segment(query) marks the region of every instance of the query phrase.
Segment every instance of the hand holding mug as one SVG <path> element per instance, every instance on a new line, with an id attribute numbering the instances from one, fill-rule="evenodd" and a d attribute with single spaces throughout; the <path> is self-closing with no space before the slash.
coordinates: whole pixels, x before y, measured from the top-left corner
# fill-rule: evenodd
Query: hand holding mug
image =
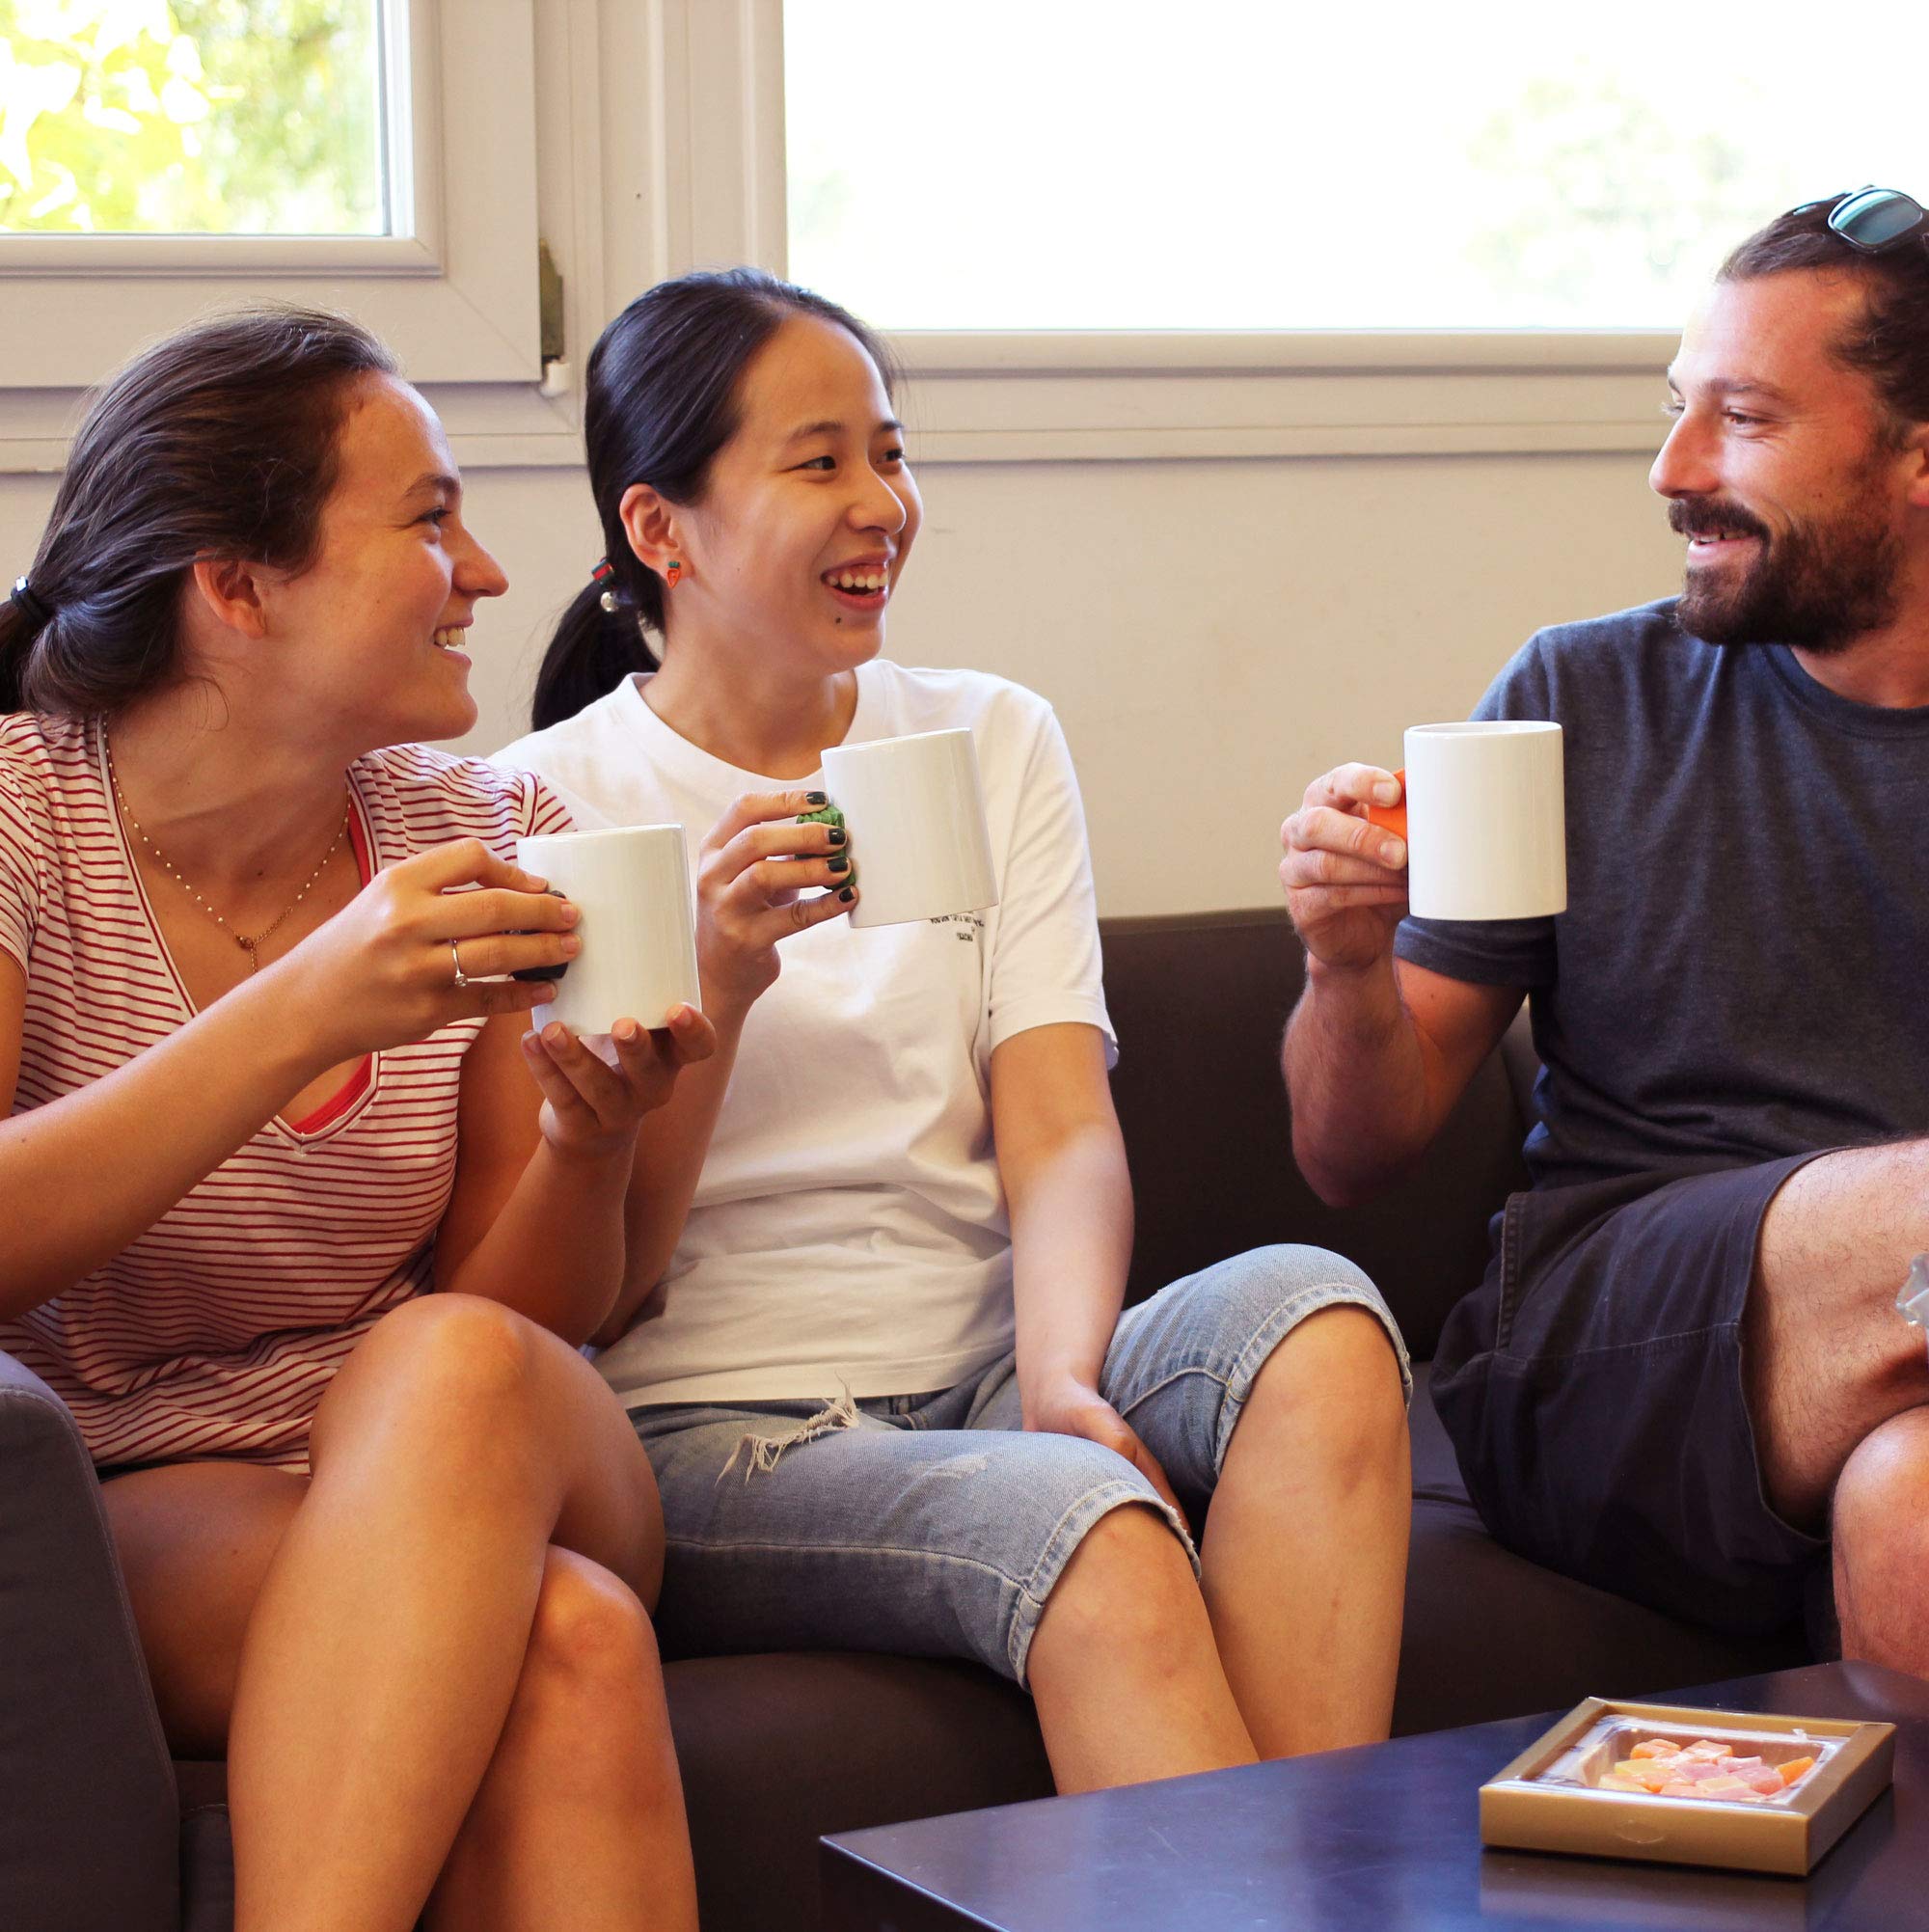
<path id="1" fill-rule="evenodd" d="M 1394 772 L 1355 762 L 1331 770 L 1308 785 L 1301 806 L 1280 829 L 1285 856 L 1279 869 L 1293 924 L 1310 956 L 1339 970 L 1362 970 L 1391 953 L 1394 933 L 1407 907 L 1406 843 L 1397 830 L 1369 819 L 1370 810 L 1394 806 L 1403 800 L 1402 786 Z"/>
<path id="2" fill-rule="evenodd" d="M 740 796 L 700 845 L 696 865 L 697 954 L 706 1008 L 720 1014 L 744 1012 L 776 980 L 780 967 L 776 947 L 784 938 L 850 912 L 856 899 L 844 829 L 830 824 L 798 822 L 826 803 L 824 794 L 800 790 Z"/>
<path id="3" fill-rule="evenodd" d="M 530 1010 L 549 996 L 550 987 L 495 977 L 514 970 L 559 966 L 578 952 L 576 906 L 546 891 L 547 881 L 496 857 L 479 839 L 467 838 L 434 847 L 377 873 L 348 904 L 268 970 L 311 984 L 319 1035 L 315 1050 L 325 1065 L 416 1041 L 459 1019 Z"/>

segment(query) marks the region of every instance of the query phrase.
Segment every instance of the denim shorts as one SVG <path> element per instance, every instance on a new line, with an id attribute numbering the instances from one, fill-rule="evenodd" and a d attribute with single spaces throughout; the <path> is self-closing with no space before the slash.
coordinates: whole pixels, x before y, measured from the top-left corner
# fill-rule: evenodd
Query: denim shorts
<path id="1" fill-rule="evenodd" d="M 677 1656 L 807 1647 L 975 1659 L 1022 1686 L 1028 1650 L 1046 1598 L 1083 1537 L 1110 1510 L 1133 1503 L 1165 1515 L 1197 1569 L 1193 1537 L 1136 1467 L 1108 1448 L 1071 1435 L 1022 1430 L 1015 1357 L 1008 1353 L 951 1390 L 881 1398 L 642 1406 L 631 1413 L 659 1483 L 666 1531 L 666 1581 L 656 1621 L 666 1650 Z M 1258 1373 L 1288 1332 L 1312 1314 L 1342 1304 L 1368 1308 L 1384 1325 L 1406 1390 L 1412 1386 L 1405 1349 L 1380 1293 L 1353 1264 L 1318 1248 L 1277 1246 L 1255 1250 L 1176 1282 L 1120 1318 L 1100 1376 L 1101 1391 L 1153 1451 L 1194 1523 L 1202 1522 L 1236 1424 Z"/>

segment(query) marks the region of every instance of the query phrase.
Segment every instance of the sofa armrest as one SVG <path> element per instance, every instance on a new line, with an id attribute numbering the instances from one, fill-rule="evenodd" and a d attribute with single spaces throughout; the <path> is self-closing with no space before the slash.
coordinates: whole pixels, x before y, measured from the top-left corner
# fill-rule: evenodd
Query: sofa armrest
<path id="1" fill-rule="evenodd" d="M 0 1352 L 0 1894 L 8 1922 L 44 1932 L 140 1932 L 176 1926 L 178 1917 L 178 1813 L 172 1766 L 113 1548 L 94 1466 L 72 1418 L 46 1385 L 12 1357 Z"/>

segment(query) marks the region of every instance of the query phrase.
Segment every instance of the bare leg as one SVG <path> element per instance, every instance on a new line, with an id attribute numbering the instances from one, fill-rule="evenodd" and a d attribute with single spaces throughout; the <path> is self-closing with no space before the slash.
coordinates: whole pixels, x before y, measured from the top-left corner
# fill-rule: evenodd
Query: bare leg
<path id="1" fill-rule="evenodd" d="M 279 1471 L 233 1463 L 206 1462 L 164 1466 L 111 1480 L 102 1496 L 167 1739 L 177 1756 L 220 1759 L 226 1753 L 235 1678 L 249 1617 L 277 1548 L 307 1493 L 308 1479 Z"/>
<path id="2" fill-rule="evenodd" d="M 1220 1664 L 1209 1619 L 1183 1548 L 1164 1519 L 1148 1508 L 1128 1505 L 1110 1511 L 1084 1537 L 1047 1600 L 1028 1653 L 1027 1674 L 1058 1790 L 1066 1793 L 1172 1777 L 1256 1760 L 1257 1755 Z"/>
<path id="3" fill-rule="evenodd" d="M 1400 1636 L 1411 1497 L 1410 1459 L 1398 1366 L 1381 1322 L 1365 1309 L 1343 1306 L 1317 1313 L 1288 1334 L 1262 1370 L 1234 1429 L 1201 1545 L 1203 1589 L 1226 1675 L 1261 1755 L 1279 1756 L 1384 1739 L 1390 1726 Z"/>
<path id="4" fill-rule="evenodd" d="M 1834 1558 L 1836 1606 L 1846 1656 L 1876 1662 L 1929 1677 L 1929 1408 L 1916 1406 L 1877 1427 L 1851 1454 L 1834 1491 Z"/>
<path id="5" fill-rule="evenodd" d="M 1929 1401 L 1929 1360 L 1920 1331 L 1909 1325 L 1892 1306 L 1913 1254 L 1929 1247 L 1929 1142 L 1828 1155 L 1798 1170 L 1778 1192 L 1763 1220 L 1752 1287 L 1743 1322 L 1744 1369 L 1765 1494 L 1784 1521 L 1819 1534 L 1826 1519 L 1831 1495 L 1853 1452 L 1886 1423 Z"/>
<path id="6" fill-rule="evenodd" d="M 178 1749 L 217 1750 L 226 1735 L 236 1842 L 238 1932 L 413 1926 L 498 1749 L 525 1667 L 555 1541 L 613 1574 L 606 1589 L 654 1600 L 662 1545 L 647 1460 L 606 1387 L 575 1351 L 501 1307 L 454 1295 L 413 1302 L 379 1324 L 337 1376 L 315 1421 L 312 1482 L 230 1465 L 184 1465 L 110 1483 L 106 1497 L 162 1707 Z M 659 1820 L 643 1827 L 666 1863 L 625 1924 L 686 1926 L 692 1894 L 687 1846 Z M 653 1684 L 611 1713 L 611 1724 L 661 1723 L 661 1693 Z M 651 1663 L 640 1642 L 629 1648 L 629 1669 Z M 602 1878 L 578 1873 L 578 1890 L 592 1894 Z M 619 1749 L 600 1731 L 584 1750 Z M 598 1669 L 606 1681 L 619 1670 L 612 1653 Z"/>
<path id="7" fill-rule="evenodd" d="M 551 1549 L 516 1694 L 493 1758 L 441 1877 L 426 1921 L 432 1932 L 545 1932 L 565 1924 L 575 1932 L 696 1932 L 697 1919 L 681 1782 L 670 1740 L 655 1642 L 647 1615 L 632 1592 L 587 1559 Z"/>

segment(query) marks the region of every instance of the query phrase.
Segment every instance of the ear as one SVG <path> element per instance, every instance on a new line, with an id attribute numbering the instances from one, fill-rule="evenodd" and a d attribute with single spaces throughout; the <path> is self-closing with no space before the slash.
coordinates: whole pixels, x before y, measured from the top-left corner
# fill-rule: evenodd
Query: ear
<path id="1" fill-rule="evenodd" d="M 619 503 L 619 514 L 633 554 L 657 576 L 665 577 L 669 559 L 688 557 L 686 542 L 679 526 L 680 510 L 649 484 L 634 483 L 627 488 Z"/>
<path id="2" fill-rule="evenodd" d="M 1929 509 L 1929 422 L 1915 425 L 1904 442 L 1903 452 L 1908 477 L 1908 500 L 1911 505 L 1918 509 Z"/>
<path id="3" fill-rule="evenodd" d="M 261 566 L 237 559 L 200 559 L 192 566 L 190 599 L 198 603 L 203 612 L 225 629 L 255 640 L 265 636 L 267 627 L 264 604 L 265 573 Z"/>

